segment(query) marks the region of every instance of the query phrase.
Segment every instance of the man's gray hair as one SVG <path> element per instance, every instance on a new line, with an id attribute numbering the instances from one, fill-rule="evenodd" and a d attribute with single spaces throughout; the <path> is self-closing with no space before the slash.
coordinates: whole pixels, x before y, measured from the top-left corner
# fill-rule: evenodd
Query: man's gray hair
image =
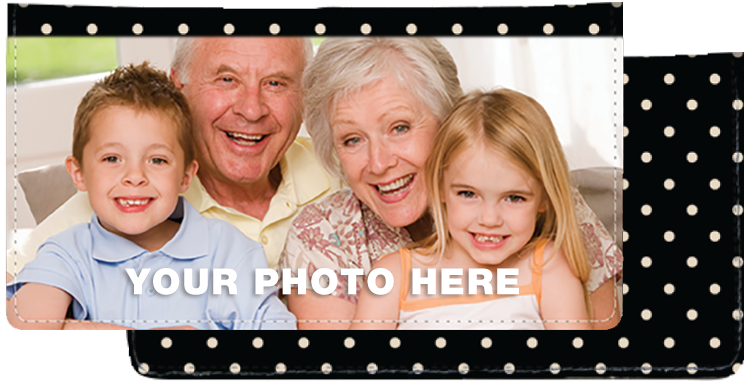
<path id="1" fill-rule="evenodd" d="M 327 38 L 320 46 L 314 60 L 308 67 L 303 76 L 306 109 L 304 121 L 322 165 L 332 174 L 346 180 L 335 148 L 331 124 L 337 103 L 364 88 L 388 76 L 394 76 L 405 92 L 410 92 L 415 99 L 421 101 L 440 123 L 448 115 L 454 105 L 463 94 L 458 77 L 456 64 L 447 49 L 435 38 Z"/>
<path id="2" fill-rule="evenodd" d="M 172 62 L 171 67 L 175 72 L 180 82 L 186 85 L 189 81 L 188 76 L 188 69 L 194 53 L 196 44 L 196 38 L 183 37 L 177 39 Z M 313 46 L 311 38 L 302 38 L 302 45 L 305 62 L 305 67 L 309 66 L 313 58 Z"/>

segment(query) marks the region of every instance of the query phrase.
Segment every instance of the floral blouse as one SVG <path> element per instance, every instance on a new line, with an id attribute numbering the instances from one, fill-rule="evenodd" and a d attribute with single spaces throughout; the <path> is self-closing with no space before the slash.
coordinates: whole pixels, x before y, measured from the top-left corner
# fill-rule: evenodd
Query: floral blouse
<path id="1" fill-rule="evenodd" d="M 395 252 L 412 243 L 409 233 L 403 228 L 395 228 L 388 225 L 368 207 L 355 196 L 350 188 L 345 188 L 329 196 L 317 203 L 306 206 L 293 221 L 288 234 L 286 244 L 279 261 L 279 270 L 287 268 L 291 270 L 291 275 L 296 277 L 298 269 L 306 269 L 306 289 L 312 290 L 311 277 L 317 269 L 327 268 L 337 272 L 342 268 L 360 268 L 364 270 L 364 275 L 357 276 L 357 295 L 348 295 L 348 277 L 338 274 L 338 284 L 332 295 L 349 301 L 356 304 L 359 292 L 366 282 L 366 277 L 372 267 L 382 256 Z M 575 189 L 576 210 L 584 240 L 584 244 L 592 266 L 587 288 L 591 292 L 621 271 L 623 256 L 602 224 L 585 202 L 580 194 Z M 324 275 L 321 279 L 321 286 L 329 286 Z"/>

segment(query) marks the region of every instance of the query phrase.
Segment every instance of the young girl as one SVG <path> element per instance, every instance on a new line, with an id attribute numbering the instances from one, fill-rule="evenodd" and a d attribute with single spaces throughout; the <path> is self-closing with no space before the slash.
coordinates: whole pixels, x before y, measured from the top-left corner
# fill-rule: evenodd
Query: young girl
<path id="1" fill-rule="evenodd" d="M 532 98 L 508 89 L 501 89 L 487 93 L 471 92 L 460 101 L 438 130 L 433 150 L 426 164 L 427 185 L 431 198 L 431 212 L 437 229 L 434 234 L 411 250 L 405 249 L 382 258 L 372 269 L 385 268 L 393 274 L 393 288 L 385 295 L 376 295 L 366 288 L 362 290 L 351 329 L 591 329 L 586 286 L 590 269 L 577 222 L 566 160 L 552 124 L 544 109 Z M 497 294 L 498 268 L 518 269 L 517 282 L 518 294 Z M 423 283 L 419 292 L 412 292 L 412 279 L 428 280 L 431 275 L 435 281 L 433 292 Z M 470 269 L 484 269 L 485 276 L 477 277 Z M 470 290 L 482 277 L 489 283 Z M 450 287 L 460 294 L 449 294 Z M 454 276 L 446 277 L 445 272 L 453 272 Z"/>

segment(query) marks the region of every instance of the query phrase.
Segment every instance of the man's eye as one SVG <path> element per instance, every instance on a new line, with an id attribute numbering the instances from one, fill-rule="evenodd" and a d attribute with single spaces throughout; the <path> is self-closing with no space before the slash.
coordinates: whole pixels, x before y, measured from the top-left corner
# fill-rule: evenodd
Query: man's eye
<path id="1" fill-rule="evenodd" d="M 229 77 L 222 77 L 221 81 L 222 80 L 224 82 L 233 82 L 234 80 L 233 78 Z"/>
<path id="2" fill-rule="evenodd" d="M 472 198 L 476 196 L 474 192 L 468 191 L 460 191 L 459 190 L 458 195 L 465 198 Z"/>
<path id="3" fill-rule="evenodd" d="M 119 161 L 119 158 L 115 156 L 108 156 L 104 158 L 103 157 L 103 161 L 111 163 L 115 163 Z"/>
<path id="4" fill-rule="evenodd" d="M 270 80 L 268 84 L 275 87 L 281 85 L 279 81 L 274 80 Z"/>

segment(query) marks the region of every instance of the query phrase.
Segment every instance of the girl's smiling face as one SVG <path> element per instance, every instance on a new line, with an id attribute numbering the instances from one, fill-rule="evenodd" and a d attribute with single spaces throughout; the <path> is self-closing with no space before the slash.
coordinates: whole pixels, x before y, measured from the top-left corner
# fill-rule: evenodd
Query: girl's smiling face
<path id="1" fill-rule="evenodd" d="M 508 157 L 497 154 L 480 144 L 479 148 L 464 151 L 455 156 L 444 173 L 443 196 L 447 217 L 447 224 L 452 239 L 451 248 L 455 252 L 464 252 L 481 266 L 493 266 L 498 265 L 525 246 L 533 235 L 538 215 L 545 210 L 546 206 L 542 184 L 532 176 L 515 165 Z"/>

